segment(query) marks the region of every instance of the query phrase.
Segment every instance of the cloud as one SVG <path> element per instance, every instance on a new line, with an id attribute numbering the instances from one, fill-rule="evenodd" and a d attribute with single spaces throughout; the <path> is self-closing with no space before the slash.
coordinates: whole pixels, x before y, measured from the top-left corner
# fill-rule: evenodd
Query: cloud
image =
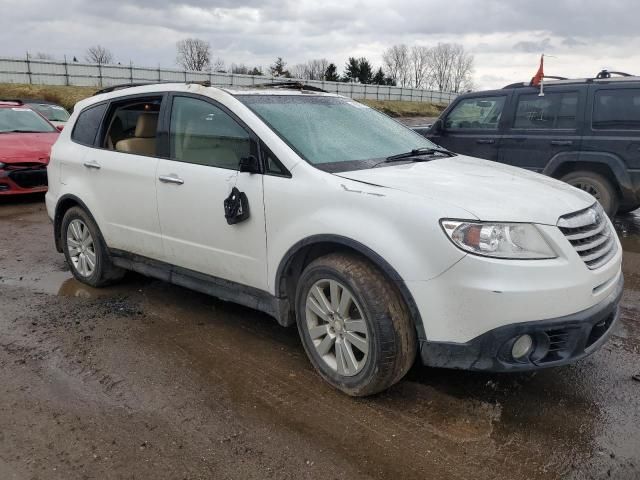
<path id="1" fill-rule="evenodd" d="M 640 62 L 640 41 L 636 32 L 640 6 L 637 0 L 606 2 L 599 0 L 482 0 L 448 0 L 445 4 L 438 0 L 217 0 L 114 0 L 107 2 L 87 0 L 65 0 L 57 3 L 47 0 L 0 0 L 0 42 L 3 55 L 23 56 L 25 51 L 50 53 L 58 57 L 83 57 L 87 46 L 101 44 L 112 50 L 119 61 L 151 65 L 175 66 L 175 42 L 193 36 L 210 41 L 215 56 L 232 63 L 268 66 L 276 56 L 281 56 L 291 65 L 313 58 L 325 57 L 342 68 L 348 56 L 366 56 L 377 66 L 386 47 L 398 43 L 434 45 L 440 42 L 460 42 L 475 55 L 476 85 L 482 89 L 531 78 L 536 71 L 539 53 L 552 51 L 555 58 L 548 61 L 548 68 L 566 76 L 592 75 L 605 65 L 632 72 Z"/>

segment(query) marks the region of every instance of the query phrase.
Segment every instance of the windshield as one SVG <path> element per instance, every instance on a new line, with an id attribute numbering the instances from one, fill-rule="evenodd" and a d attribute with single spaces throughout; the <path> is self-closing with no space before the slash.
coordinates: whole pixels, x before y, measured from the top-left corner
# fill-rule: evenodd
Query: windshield
<path id="1" fill-rule="evenodd" d="M 41 114 L 50 121 L 66 122 L 70 116 L 68 112 L 62 107 L 57 105 L 49 104 L 27 104 L 32 108 Z"/>
<path id="2" fill-rule="evenodd" d="M 15 132 L 56 132 L 56 129 L 38 114 L 29 108 L 21 107 L 10 107 L 8 108 L 0 108 L 0 133 Z"/>
<path id="3" fill-rule="evenodd" d="M 282 95 L 239 95 L 239 99 L 259 116 L 306 161 L 321 169 L 334 172 L 373 167 L 381 159 L 416 149 L 436 147 L 432 142 L 388 117 L 366 106 L 346 98 L 322 96 Z"/>

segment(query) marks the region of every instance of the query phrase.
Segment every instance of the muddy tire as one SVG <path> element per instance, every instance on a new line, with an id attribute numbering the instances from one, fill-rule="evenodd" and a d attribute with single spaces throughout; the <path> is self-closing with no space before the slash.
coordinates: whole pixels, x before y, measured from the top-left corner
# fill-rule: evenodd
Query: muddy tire
<path id="1" fill-rule="evenodd" d="M 561 180 L 575 187 L 585 191 L 593 196 L 598 200 L 609 217 L 613 217 L 618 210 L 619 202 L 618 194 L 614 186 L 610 180 L 601 174 L 585 170 L 572 172 L 561 178 Z"/>
<path id="2" fill-rule="evenodd" d="M 381 272 L 366 260 L 351 254 L 331 254 L 315 260 L 307 266 L 299 279 L 296 296 L 296 317 L 299 333 L 306 352 L 314 367 L 329 384 L 351 396 L 366 396 L 382 391 L 399 381 L 413 364 L 416 354 L 416 332 L 407 308 L 399 294 Z"/>
<path id="3" fill-rule="evenodd" d="M 93 219 L 81 207 L 73 207 L 66 212 L 63 218 L 61 228 L 61 242 L 64 254 L 72 273 L 77 280 L 93 287 L 99 287 L 107 285 L 120 279 L 126 274 L 124 270 L 113 265 L 101 234 Z"/>

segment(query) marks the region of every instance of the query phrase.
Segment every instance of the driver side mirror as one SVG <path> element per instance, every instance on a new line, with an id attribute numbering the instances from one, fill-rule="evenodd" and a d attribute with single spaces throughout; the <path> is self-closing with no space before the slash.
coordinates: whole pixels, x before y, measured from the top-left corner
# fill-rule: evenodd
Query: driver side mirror
<path id="1" fill-rule="evenodd" d="M 438 134 L 442 132 L 444 128 L 444 124 L 442 119 L 438 118 L 433 124 L 430 129 L 430 133 L 434 134 Z"/>
<path id="2" fill-rule="evenodd" d="M 253 174 L 256 173 L 261 173 L 260 165 L 258 159 L 254 155 L 250 155 L 240 159 L 239 168 L 239 172 L 245 172 Z"/>

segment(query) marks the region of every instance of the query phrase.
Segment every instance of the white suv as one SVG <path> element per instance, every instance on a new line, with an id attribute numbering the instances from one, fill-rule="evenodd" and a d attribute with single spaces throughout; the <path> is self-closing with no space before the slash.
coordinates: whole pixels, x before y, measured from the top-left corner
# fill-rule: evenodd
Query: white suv
<path id="1" fill-rule="evenodd" d="M 223 89 L 194 84 L 158 84 L 105 91 L 79 103 L 50 155 L 47 209 L 54 223 L 55 241 L 79 281 L 98 287 L 119 279 L 128 269 L 267 312 L 285 327 L 296 323 L 310 361 L 327 382 L 350 395 L 367 395 L 383 390 L 401 379 L 418 355 L 424 365 L 487 371 L 519 371 L 566 364 L 592 353 L 604 343 L 616 321 L 623 284 L 620 244 L 608 218 L 590 195 L 558 181 L 520 169 L 450 153 L 388 117 L 350 99 L 294 85 L 246 89 Z"/>

